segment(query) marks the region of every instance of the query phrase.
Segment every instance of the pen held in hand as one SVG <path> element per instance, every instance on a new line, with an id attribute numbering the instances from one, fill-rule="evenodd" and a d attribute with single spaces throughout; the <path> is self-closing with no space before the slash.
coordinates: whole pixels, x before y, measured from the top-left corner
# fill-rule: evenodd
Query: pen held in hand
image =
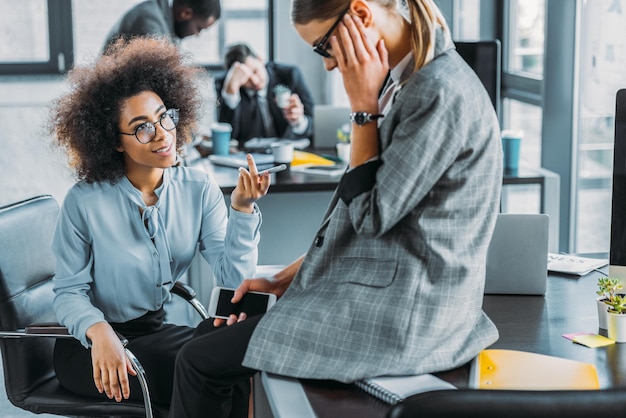
<path id="1" fill-rule="evenodd" d="M 259 176 L 261 176 L 265 174 L 265 173 L 272 174 L 270 173 L 275 173 L 286 170 L 287 168 L 286 164 L 280 164 L 280 165 L 273 167 L 258 173 Z"/>

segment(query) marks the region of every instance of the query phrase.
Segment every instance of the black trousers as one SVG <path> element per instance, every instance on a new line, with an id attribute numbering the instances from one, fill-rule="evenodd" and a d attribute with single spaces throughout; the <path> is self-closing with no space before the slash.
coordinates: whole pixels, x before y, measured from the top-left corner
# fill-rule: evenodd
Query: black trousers
<path id="1" fill-rule="evenodd" d="M 258 315 L 233 325 L 214 328 L 211 319 L 203 321 L 198 327 L 193 338 L 179 352 L 176 363 L 173 394 L 169 416 L 173 418 L 202 417 L 220 418 L 246 418 L 248 413 L 249 383 L 256 370 L 250 369 L 241 365 L 252 334 L 263 315 Z"/>
<path id="2" fill-rule="evenodd" d="M 165 406 L 169 405 L 171 398 L 176 355 L 184 344 L 192 338 L 194 328 L 169 324 L 163 324 L 164 312 L 160 311 L 150 312 L 138 319 L 121 324 L 111 323 L 112 328 L 125 336 L 129 341 L 127 348 L 138 358 L 145 371 L 152 401 Z M 97 390 L 93 380 L 93 372 L 91 354 L 91 350 L 84 347 L 77 339 L 58 339 L 55 344 L 54 357 L 54 364 L 57 376 L 60 382 L 66 389 L 82 395 L 108 399 L 104 393 L 100 394 Z M 130 387 L 130 398 L 134 400 L 143 401 L 142 392 L 137 378 L 129 375 Z"/>

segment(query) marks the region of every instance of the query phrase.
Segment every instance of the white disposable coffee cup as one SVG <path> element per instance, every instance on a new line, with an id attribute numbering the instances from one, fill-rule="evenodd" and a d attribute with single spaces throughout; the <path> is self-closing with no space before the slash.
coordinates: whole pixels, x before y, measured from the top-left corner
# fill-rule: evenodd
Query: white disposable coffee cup
<path id="1" fill-rule="evenodd" d="M 279 108 L 283 109 L 289 106 L 289 101 L 291 96 L 291 92 L 289 91 L 286 91 L 276 94 L 276 102 Z"/>
<path id="2" fill-rule="evenodd" d="M 292 143 L 275 142 L 271 144 L 272 152 L 274 156 L 274 161 L 276 164 L 280 164 L 284 163 L 289 165 L 293 161 L 294 155 L 294 148 Z"/>

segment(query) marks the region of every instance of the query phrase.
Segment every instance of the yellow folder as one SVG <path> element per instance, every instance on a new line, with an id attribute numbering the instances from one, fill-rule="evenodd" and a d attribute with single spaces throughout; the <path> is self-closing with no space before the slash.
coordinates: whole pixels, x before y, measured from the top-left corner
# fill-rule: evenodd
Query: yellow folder
<path id="1" fill-rule="evenodd" d="M 478 389 L 541 390 L 580 390 L 599 389 L 599 381 L 596 367 L 592 364 L 551 356 L 515 350 L 493 349 L 482 350 L 473 362 L 470 377 L 470 386 Z"/>
<path id="2" fill-rule="evenodd" d="M 334 165 L 335 163 L 330 160 L 313 153 L 298 150 L 294 150 L 294 158 L 290 165 L 295 166 L 305 164 L 328 165 Z"/>

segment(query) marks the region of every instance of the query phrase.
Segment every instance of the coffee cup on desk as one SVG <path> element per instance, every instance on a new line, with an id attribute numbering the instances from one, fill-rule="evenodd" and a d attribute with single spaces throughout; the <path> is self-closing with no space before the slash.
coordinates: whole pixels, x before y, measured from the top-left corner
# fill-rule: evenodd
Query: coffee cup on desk
<path id="1" fill-rule="evenodd" d="M 503 161 L 505 172 L 517 172 L 519 165 L 521 143 L 524 133 L 520 130 L 503 130 L 501 134 L 503 154 Z"/>
<path id="2" fill-rule="evenodd" d="M 292 143 L 286 142 L 276 142 L 271 144 L 272 152 L 274 156 L 274 161 L 275 165 L 284 164 L 289 168 L 294 158 L 294 148 Z"/>
<path id="3" fill-rule="evenodd" d="M 230 152 L 230 143 L 232 127 L 229 123 L 213 123 L 211 127 L 212 139 L 212 153 L 216 155 L 228 155 Z"/>

